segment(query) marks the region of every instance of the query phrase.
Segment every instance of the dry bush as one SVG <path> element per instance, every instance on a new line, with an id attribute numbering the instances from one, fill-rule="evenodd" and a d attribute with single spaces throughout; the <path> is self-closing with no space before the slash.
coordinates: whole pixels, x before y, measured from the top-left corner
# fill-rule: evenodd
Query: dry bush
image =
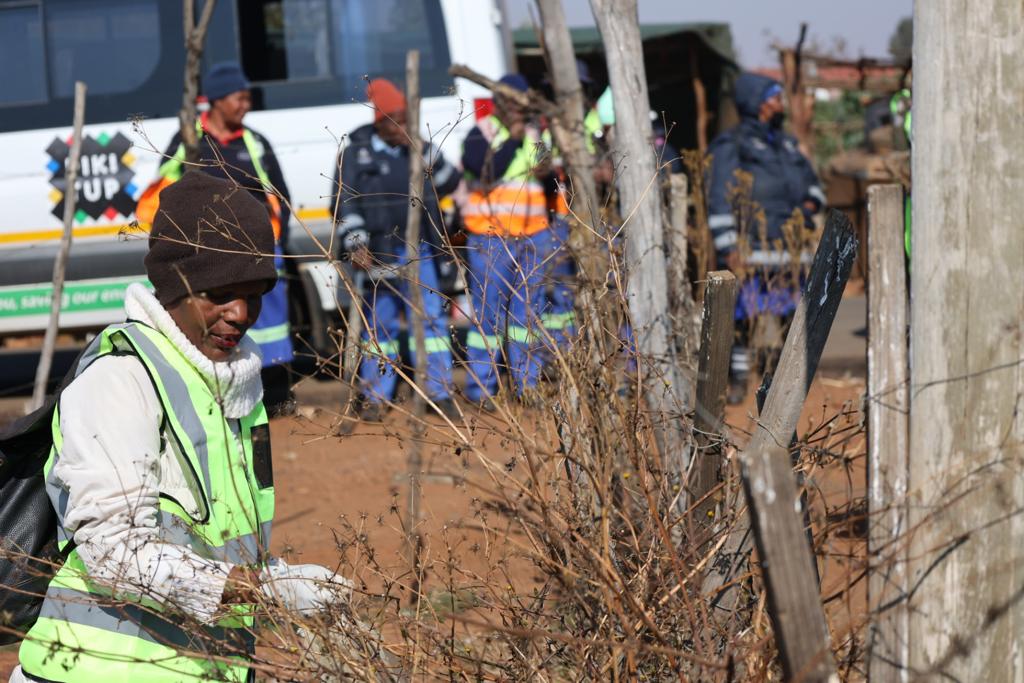
<path id="1" fill-rule="evenodd" d="M 626 277 L 615 224 L 572 227 L 591 232 L 608 276 L 603 282 L 580 282 L 600 304 L 597 320 L 577 310 L 576 331 L 569 344 L 559 346 L 541 329 L 534 348 L 557 373 L 557 381 L 543 382 L 520 399 L 506 389 L 498 396 L 495 415 L 483 415 L 467 405 L 458 421 L 429 416 L 417 424 L 408 406 L 395 406 L 408 417 L 408 429 L 397 432 L 411 449 L 416 439 L 449 455 L 449 476 L 474 498 L 472 516 L 429 537 L 406 512 L 404 500 L 396 498 L 387 509 L 355 519 L 342 518 L 335 530 L 338 570 L 356 582 L 352 597 L 321 617 L 303 619 L 272 604 L 262 605 L 255 668 L 260 675 L 283 681 L 334 680 L 780 680 L 764 593 L 756 570 L 740 578 L 742 596 L 733 614 L 714 610 L 702 590 L 704 576 L 721 561 L 720 550 L 744 503 L 733 461 L 746 436 L 731 432 L 714 436 L 706 447 L 723 455 L 722 484 L 709 494 L 716 512 L 711 519 L 697 519 L 687 489 L 687 476 L 657 449 L 655 432 L 665 420 L 691 420 L 682 413 L 652 414 L 642 396 L 662 379 L 653 374 L 654 359 L 639 357 L 631 340 L 624 287 Z M 863 427 L 858 410 L 850 408 L 837 415 L 826 414 L 792 446 L 803 484 L 814 546 L 822 567 L 837 556 L 850 567 L 824 596 L 845 678 L 856 680 L 862 670 L 864 614 L 856 598 L 864 573 L 856 478 L 857 463 L 863 460 Z M 369 538 L 369 527 L 392 524 L 416 543 L 414 562 L 398 573 L 384 565 Z M 815 486 L 824 470 L 848 472 L 849 496 L 825 496 Z M 709 248 L 701 183 L 696 180 L 696 244 Z M 381 360 L 381 370 L 396 372 L 411 385 L 413 368 Z M 341 414 L 318 434 L 324 437 L 354 418 Z M 348 349 L 340 348 L 321 367 L 336 367 Z M 339 266 L 333 246 L 324 244 L 323 256 Z M 686 156 L 691 170 L 705 167 L 700 157 Z M 344 269 L 338 268 L 343 286 L 354 292 Z"/>

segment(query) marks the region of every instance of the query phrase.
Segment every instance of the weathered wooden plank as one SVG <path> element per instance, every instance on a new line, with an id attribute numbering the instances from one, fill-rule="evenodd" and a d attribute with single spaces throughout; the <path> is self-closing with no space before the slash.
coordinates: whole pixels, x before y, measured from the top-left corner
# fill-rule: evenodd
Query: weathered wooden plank
<path id="1" fill-rule="evenodd" d="M 907 593 L 906 560 L 902 537 L 907 531 L 906 510 L 909 406 L 908 395 L 907 296 L 903 228 L 903 191 L 900 185 L 878 185 L 868 189 L 868 360 L 867 407 L 868 429 L 869 594 L 869 610 L 873 616 L 868 635 L 868 679 L 881 683 L 902 681 L 908 652 L 906 606 L 901 600 Z"/>
<path id="2" fill-rule="evenodd" d="M 690 313 L 693 309 L 691 288 L 687 271 L 688 243 L 688 193 L 687 180 L 685 174 L 671 174 L 669 178 L 669 212 L 668 219 L 665 223 L 666 271 L 670 312 L 673 320 L 673 333 L 677 339 L 676 348 L 685 348 L 686 335 L 690 334 Z"/>
<path id="3" fill-rule="evenodd" d="M 786 679 L 809 682 L 826 681 L 835 672 L 828 631 L 819 594 L 814 558 L 804 532 L 800 498 L 787 449 L 779 446 L 770 446 L 762 450 L 745 452 L 742 458 L 742 478 L 762 570 L 768 593 L 769 611 Z"/>
<path id="4" fill-rule="evenodd" d="M 738 281 L 730 271 L 714 271 L 708 274 L 703 308 L 700 345 L 698 353 L 698 369 L 694 421 L 694 433 L 697 446 L 690 484 L 691 500 L 699 501 L 718 484 L 722 468 L 720 440 L 725 404 L 725 396 L 734 331 L 734 315 Z M 710 499 L 699 504 L 695 511 L 696 519 L 703 523 L 713 516 L 716 500 Z"/>

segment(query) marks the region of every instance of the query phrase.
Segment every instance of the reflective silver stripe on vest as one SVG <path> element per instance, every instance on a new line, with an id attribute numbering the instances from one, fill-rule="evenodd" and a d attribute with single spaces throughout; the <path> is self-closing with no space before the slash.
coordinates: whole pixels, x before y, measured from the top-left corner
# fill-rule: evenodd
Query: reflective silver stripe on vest
<path id="1" fill-rule="evenodd" d="M 262 550 L 266 553 L 270 551 L 269 550 L 271 543 L 272 521 L 270 520 L 260 522 L 261 535 L 264 546 Z"/>
<path id="2" fill-rule="evenodd" d="M 128 326 L 123 330 L 152 362 L 168 395 L 168 399 L 174 407 L 174 413 L 195 449 L 202 471 L 207 496 L 212 489 L 209 465 L 206 432 L 196 411 L 185 381 L 177 371 L 164 359 L 163 355 L 145 335 L 133 326 Z M 164 406 L 169 410 L 171 406 Z"/>
<path id="3" fill-rule="evenodd" d="M 199 555 L 204 558 L 232 564 L 252 565 L 258 563 L 265 554 L 267 549 L 260 546 L 260 534 L 252 533 L 229 539 L 222 545 L 212 545 L 192 532 L 185 520 L 173 513 L 160 510 L 160 537 L 163 542 L 191 548 Z M 268 539 L 272 522 L 267 521 L 261 525 L 262 538 Z"/>
<path id="4" fill-rule="evenodd" d="M 223 553 L 223 561 L 235 564 L 244 564 L 249 565 L 256 564 L 262 556 L 258 534 L 247 534 L 232 539 L 225 544 L 219 551 Z"/>
<path id="5" fill-rule="evenodd" d="M 93 627 L 127 636 L 140 638 L 146 641 L 175 648 L 186 654 L 216 654 L 222 656 L 248 656 L 254 652 L 255 636 L 247 629 L 197 625 L 193 623 L 186 628 L 168 621 L 158 613 L 136 604 L 126 603 L 66 588 L 50 586 L 40 612 L 40 617 L 53 619 Z"/>
<path id="6" fill-rule="evenodd" d="M 73 535 L 66 530 L 64 523 L 69 497 L 69 492 L 56 484 L 56 482 L 50 477 L 46 477 L 45 486 L 50 500 L 54 501 L 54 491 L 56 491 L 56 502 L 55 509 L 58 519 L 57 537 L 59 547 L 72 540 Z"/>
<path id="7" fill-rule="evenodd" d="M 750 265 L 775 266 L 782 266 L 794 264 L 794 260 L 791 253 L 787 251 L 775 250 L 752 250 L 746 259 L 746 263 Z M 799 264 L 808 265 L 813 262 L 813 254 L 805 250 L 801 250 L 798 260 Z"/>
<path id="8" fill-rule="evenodd" d="M 528 217 L 540 215 L 547 211 L 546 207 L 542 207 L 531 204 L 524 200 L 523 202 L 509 203 L 501 203 L 485 202 L 468 206 L 464 211 L 464 215 L 481 215 L 485 216 L 502 215 L 506 215 L 518 217 Z"/>

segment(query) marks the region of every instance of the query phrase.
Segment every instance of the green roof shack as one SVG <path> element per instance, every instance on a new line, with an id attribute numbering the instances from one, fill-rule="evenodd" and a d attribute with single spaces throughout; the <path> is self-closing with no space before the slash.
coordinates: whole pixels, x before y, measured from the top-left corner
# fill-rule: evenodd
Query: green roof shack
<path id="1" fill-rule="evenodd" d="M 644 58 L 652 109 L 664 120 L 671 142 L 679 149 L 704 149 L 717 133 L 735 124 L 738 120 L 732 98 L 732 85 L 740 70 L 734 55 L 730 27 L 722 23 L 666 23 L 640 25 Z M 575 55 L 587 64 L 594 84 L 591 90 L 595 99 L 608 83 L 602 40 L 596 27 L 570 29 Z M 528 27 L 515 30 L 512 35 L 519 70 L 534 86 L 545 87 L 547 69 L 537 29 Z"/>

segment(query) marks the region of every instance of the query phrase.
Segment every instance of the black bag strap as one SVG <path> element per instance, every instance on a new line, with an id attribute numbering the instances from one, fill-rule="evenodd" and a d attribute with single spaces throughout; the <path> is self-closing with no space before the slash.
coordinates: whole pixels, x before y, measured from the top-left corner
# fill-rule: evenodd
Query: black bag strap
<path id="1" fill-rule="evenodd" d="M 13 474 L 24 470 L 25 465 L 31 466 L 35 463 L 25 463 L 26 457 L 38 456 L 40 450 L 50 451 L 47 442 L 52 445 L 51 425 L 53 417 L 53 412 L 62 393 L 76 376 L 80 362 L 89 346 L 87 346 L 78 355 L 53 394 L 47 396 L 42 406 L 36 410 L 17 419 L 0 430 L 0 481 L 5 481 Z"/>

